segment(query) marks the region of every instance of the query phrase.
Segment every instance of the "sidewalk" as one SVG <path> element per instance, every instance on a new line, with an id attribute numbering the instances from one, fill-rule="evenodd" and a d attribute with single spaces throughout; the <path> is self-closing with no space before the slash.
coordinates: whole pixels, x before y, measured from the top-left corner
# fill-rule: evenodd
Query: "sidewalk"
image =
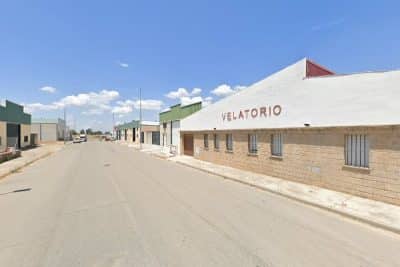
<path id="1" fill-rule="evenodd" d="M 65 146 L 61 141 L 56 143 L 48 144 L 44 144 L 36 148 L 34 148 L 21 152 L 21 157 L 1 163 L 0 166 L 0 179 L 1 179 L 10 174 L 24 167 L 37 160 L 45 157 L 57 151 L 61 150 Z"/>
<path id="2" fill-rule="evenodd" d="M 142 148 L 140 150 L 140 144 L 136 144 L 125 142 L 118 142 L 118 144 L 127 146 L 148 154 L 150 154 L 157 157 L 164 158 L 168 158 L 173 156 L 173 155 L 169 153 L 169 149 L 170 148 L 157 145 L 147 144 L 142 144 Z"/>
<path id="3" fill-rule="evenodd" d="M 241 170 L 195 159 L 187 156 L 177 156 L 168 158 L 168 160 L 194 168 L 235 181 L 285 196 L 295 200 L 331 211 L 393 232 L 400 233 L 400 206 L 393 205 L 366 199 L 339 192 L 329 190 L 318 187 L 302 184 L 285 180 L 251 172 Z"/>

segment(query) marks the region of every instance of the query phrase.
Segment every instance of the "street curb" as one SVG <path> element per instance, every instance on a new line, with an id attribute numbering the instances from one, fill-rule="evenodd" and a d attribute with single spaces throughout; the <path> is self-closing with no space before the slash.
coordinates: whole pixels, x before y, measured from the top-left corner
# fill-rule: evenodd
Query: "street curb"
<path id="1" fill-rule="evenodd" d="M 0 176 L 0 180 L 1 180 L 14 173 L 17 172 L 22 169 L 30 165 L 35 162 L 47 157 L 53 154 L 53 153 L 57 152 L 62 149 L 62 148 L 60 149 L 56 149 L 58 150 L 48 152 L 41 156 L 37 158 L 35 158 L 27 162 L 26 162 L 22 165 L 14 168 L 9 171 L 8 172 L 1 175 Z"/>
<path id="2" fill-rule="evenodd" d="M 225 179 L 247 185 L 265 191 L 278 195 L 285 197 L 298 202 L 318 208 L 323 210 L 332 212 L 337 214 L 354 220 L 360 222 L 367 224 L 371 226 L 392 232 L 396 234 L 400 234 L 400 228 L 390 226 L 361 217 L 329 207 L 329 206 L 322 205 L 316 202 L 313 202 L 300 198 L 277 191 L 255 184 L 241 180 L 222 174 L 191 165 L 183 162 L 169 160 L 172 162 L 208 173 L 214 175 L 219 176 Z"/>

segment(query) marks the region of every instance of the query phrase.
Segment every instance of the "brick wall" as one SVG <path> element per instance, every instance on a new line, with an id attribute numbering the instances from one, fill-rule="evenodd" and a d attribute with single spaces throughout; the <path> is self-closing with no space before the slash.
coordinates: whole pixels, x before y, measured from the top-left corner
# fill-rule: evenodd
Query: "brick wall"
<path id="1" fill-rule="evenodd" d="M 272 130 L 224 131 L 215 131 L 219 134 L 220 144 L 220 151 L 215 151 L 213 147 L 213 132 L 209 132 L 209 150 L 204 150 L 203 133 L 194 133 L 194 145 L 195 157 L 199 159 L 251 171 L 339 191 L 389 203 L 400 205 L 400 127 L 372 127 L 368 128 L 340 128 L 279 130 L 283 135 L 283 158 L 277 158 L 271 157 L 270 145 Z M 370 145 L 370 158 L 369 169 L 349 168 L 344 165 L 344 134 L 367 134 Z M 256 133 L 258 140 L 258 154 L 254 156 L 248 154 L 248 133 Z M 233 133 L 233 153 L 226 152 L 225 145 L 225 133 Z"/>

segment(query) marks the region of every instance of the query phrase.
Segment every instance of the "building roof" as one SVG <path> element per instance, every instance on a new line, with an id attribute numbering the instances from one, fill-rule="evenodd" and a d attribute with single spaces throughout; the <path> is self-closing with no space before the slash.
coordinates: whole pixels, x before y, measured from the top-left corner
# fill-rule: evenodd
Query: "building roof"
<path id="1" fill-rule="evenodd" d="M 159 124 L 159 122 L 155 121 L 142 121 L 141 125 L 154 126 L 152 125 L 158 126 Z"/>
<path id="2" fill-rule="evenodd" d="M 6 100 L 5 106 L 0 105 L 0 121 L 3 121 L 11 123 L 22 124 L 31 124 L 31 115 L 27 113 L 24 113 L 24 107 L 13 102 Z"/>
<path id="3" fill-rule="evenodd" d="M 34 124 L 38 123 L 45 124 L 56 124 L 60 122 L 63 122 L 63 120 L 58 118 L 57 119 L 51 118 L 32 118 L 32 123 Z"/>
<path id="4" fill-rule="evenodd" d="M 306 123 L 312 127 L 357 126 L 400 125 L 400 106 L 397 101 L 400 97 L 400 71 L 379 72 L 348 75 L 336 75 L 324 68 L 328 73 L 318 69 L 309 74 L 310 63 L 317 65 L 307 59 L 303 59 L 287 67 L 252 85 L 246 89 L 211 105 L 181 121 L 181 130 L 186 131 L 233 129 L 291 128 L 304 127 Z M 326 75 L 322 79 L 319 75 Z M 278 115 L 274 115 L 274 108 Z"/>
<path id="5" fill-rule="evenodd" d="M 122 130 L 135 128 L 139 128 L 139 121 L 137 120 L 133 120 L 133 121 L 126 123 L 114 126 L 118 130 Z M 143 126 L 145 125 L 150 126 L 154 125 L 158 126 L 159 124 L 159 122 L 153 121 L 142 121 L 141 125 Z"/>
<path id="6" fill-rule="evenodd" d="M 164 111 L 159 114 L 159 119 L 161 123 L 169 121 L 173 121 L 180 120 L 187 117 L 192 114 L 198 111 L 202 108 L 202 102 L 196 102 L 198 103 L 194 103 L 187 105 L 182 106 L 181 104 L 178 104 L 170 107 L 169 110 Z"/>

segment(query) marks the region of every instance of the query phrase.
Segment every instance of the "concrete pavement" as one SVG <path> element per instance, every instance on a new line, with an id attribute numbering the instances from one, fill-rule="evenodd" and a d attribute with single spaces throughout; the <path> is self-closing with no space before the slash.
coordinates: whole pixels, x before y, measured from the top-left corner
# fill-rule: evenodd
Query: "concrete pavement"
<path id="1" fill-rule="evenodd" d="M 187 156 L 177 156 L 169 158 L 170 161 L 176 162 L 188 166 L 235 181 L 250 185 L 306 203 L 338 213 L 366 223 L 392 231 L 396 233 L 400 233 L 400 207 L 386 203 L 363 198 L 348 194 L 330 190 L 319 187 L 303 184 L 252 172 L 237 169 L 200 160 Z"/>
<path id="2" fill-rule="evenodd" d="M 15 173 L 0 181 L 0 266 L 400 266 L 400 239 L 397 235 L 362 224 L 331 213 L 302 204 L 283 197 L 216 177 L 194 169 L 156 158 L 127 147 L 105 142 L 89 142 L 69 146 L 47 158 L 34 163 L 19 173 Z M 1 194 L 24 188 L 32 189 L 18 193 Z"/>
<path id="3" fill-rule="evenodd" d="M 21 157 L 17 158 L 4 162 L 0 164 L 0 179 L 28 165 L 35 161 L 45 157 L 55 152 L 60 150 L 65 145 L 61 142 L 56 142 L 54 143 L 44 144 L 38 147 L 22 151 L 21 153 Z"/>

